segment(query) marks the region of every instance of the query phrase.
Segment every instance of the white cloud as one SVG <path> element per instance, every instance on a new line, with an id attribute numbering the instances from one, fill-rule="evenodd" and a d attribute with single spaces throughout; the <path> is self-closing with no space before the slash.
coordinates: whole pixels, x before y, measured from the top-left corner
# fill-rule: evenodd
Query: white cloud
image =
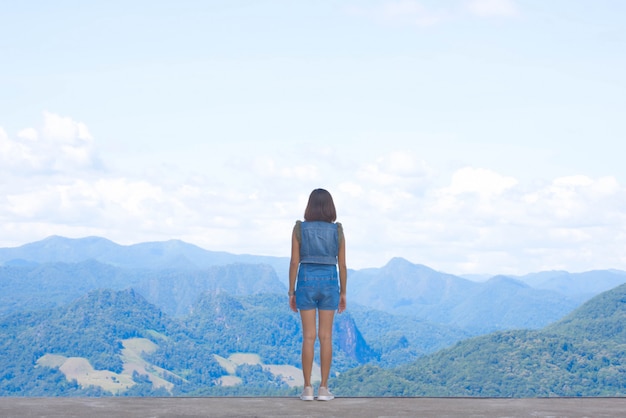
<path id="1" fill-rule="evenodd" d="M 374 161 L 362 165 L 357 174 L 358 178 L 365 182 L 382 186 L 394 186 L 410 188 L 417 187 L 427 181 L 432 172 L 425 162 L 418 159 L 410 152 L 405 152 L 393 151 L 389 153 L 379 157 Z"/>
<path id="2" fill-rule="evenodd" d="M 99 159 L 96 152 L 93 139 L 85 124 L 73 121 L 70 117 L 62 117 L 50 112 L 43 112 L 43 124 L 40 130 L 33 128 L 25 128 L 19 131 L 16 139 L 11 139 L 4 130 L 0 136 L 0 172 L 4 170 L 18 171 L 24 173 L 43 173 L 62 172 L 75 169 L 97 168 L 99 164 Z"/>
<path id="3" fill-rule="evenodd" d="M 473 199 L 469 196 L 459 197 L 448 192 L 455 189 L 451 184 L 438 195 L 447 197 L 446 205 L 435 204 L 429 214 L 437 224 L 446 226 L 451 234 L 457 236 L 456 241 L 449 237 L 451 245 L 465 247 L 457 254 L 460 260 L 472 259 L 472 263 L 482 265 L 489 264 L 501 266 L 496 271 L 502 273 L 525 272 L 561 268 L 576 271 L 593 268 L 606 268 L 623 265 L 626 224 L 626 189 L 613 178 L 594 179 L 584 176 L 558 178 L 545 185 L 530 188 L 512 187 L 505 193 L 488 194 L 489 198 Z M 489 254 L 489 263 L 479 263 L 475 260 L 482 259 Z M 499 182 L 503 187 L 513 182 Z M 498 178 L 492 173 L 491 177 Z"/>
<path id="4" fill-rule="evenodd" d="M 28 146 L 18 141 L 11 140 L 6 132 L 0 126 L 0 171 L 15 168 L 19 168 L 24 165 L 35 165 L 36 161 Z"/>
<path id="5" fill-rule="evenodd" d="M 348 182 L 344 182 L 338 185 L 338 190 L 342 193 L 351 197 L 354 198 L 361 196 L 363 192 L 363 188 L 358 184 L 349 180 Z"/>
<path id="6" fill-rule="evenodd" d="M 567 225 L 573 228 L 604 225 L 609 224 L 622 217 L 621 213 L 626 206 L 626 198 L 623 187 L 612 177 L 605 177 L 594 179 L 584 176 L 568 176 L 554 179 L 551 183 L 542 187 L 527 193 L 524 198 L 528 211 L 539 219 L 543 219 L 544 223 L 558 226 Z"/>
<path id="7" fill-rule="evenodd" d="M 36 129 L 32 128 L 26 128 L 18 132 L 18 137 L 32 141 L 37 141 L 39 137 L 39 135 Z"/>
<path id="8" fill-rule="evenodd" d="M 340 220 L 346 228 L 349 264 L 353 268 L 381 266 L 395 255 L 451 273 L 521 273 L 561 267 L 573 271 L 595 268 L 626 268 L 626 188 L 613 177 L 565 176 L 531 184 L 521 184 L 517 179 L 483 167 L 464 167 L 452 173 L 437 172 L 424 161 L 406 150 L 391 150 L 373 157 L 357 157 L 334 150 L 303 160 L 301 147 L 283 148 L 279 153 L 272 149 L 254 152 L 222 167 L 207 167 L 206 173 L 171 178 L 172 171 L 184 172 L 184 168 L 144 169 L 142 175 L 91 170 L 89 164 L 60 165 L 50 172 L 32 170 L 26 174 L 19 167 L 2 165 L 3 180 L 0 184 L 0 245 L 18 245 L 54 234 L 73 236 L 100 235 L 124 244 L 153 240 L 182 239 L 208 249 L 232 252 L 288 256 L 290 231 L 294 221 L 302 217 L 310 189 L 323 186 L 333 193 Z M 86 128 L 69 119 L 49 116 L 48 130 L 30 131 L 14 140 L 0 127 L 0 154 L 6 159 L 11 155 L 45 161 L 52 156 L 75 162 L 79 157 L 69 155 L 65 147 L 93 150 L 96 144 Z M 46 142 L 46 154 L 30 144 Z"/>
<path id="9" fill-rule="evenodd" d="M 64 142 L 73 145 L 92 143 L 93 139 L 85 124 L 80 122 L 77 122 L 68 117 L 63 117 L 53 113 L 46 111 L 43 113 L 44 123 L 42 131 L 44 138 L 56 142 Z"/>
<path id="10" fill-rule="evenodd" d="M 487 197 L 500 194 L 514 186 L 518 183 L 515 178 L 503 176 L 490 170 L 481 168 L 465 167 L 455 172 L 450 186 L 444 189 L 444 193 L 448 193 L 453 195 L 457 195 L 465 193 L 476 193 L 483 197 Z"/>

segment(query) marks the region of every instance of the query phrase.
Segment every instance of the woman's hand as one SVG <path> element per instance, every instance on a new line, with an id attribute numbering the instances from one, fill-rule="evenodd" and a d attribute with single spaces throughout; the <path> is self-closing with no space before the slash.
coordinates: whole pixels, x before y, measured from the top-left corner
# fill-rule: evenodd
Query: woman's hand
<path id="1" fill-rule="evenodd" d="M 338 313 L 341 313 L 345 311 L 346 309 L 347 304 L 346 299 L 346 295 L 344 294 L 340 294 L 340 299 L 338 309 Z"/>
<path id="2" fill-rule="evenodd" d="M 295 294 L 291 294 L 289 297 L 289 304 L 290 308 L 292 311 L 297 313 L 298 312 L 296 304 L 296 299 Z"/>

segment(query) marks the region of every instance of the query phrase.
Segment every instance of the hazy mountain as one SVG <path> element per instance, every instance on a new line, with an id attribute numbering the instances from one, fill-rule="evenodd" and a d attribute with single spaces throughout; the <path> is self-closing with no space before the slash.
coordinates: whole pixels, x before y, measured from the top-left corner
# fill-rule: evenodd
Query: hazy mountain
<path id="1" fill-rule="evenodd" d="M 462 341 L 451 347 L 419 359 L 413 363 L 396 369 L 386 370 L 370 366 L 360 367 L 342 374 L 332 383 L 336 393 L 346 396 L 490 396 L 517 397 L 554 396 L 626 396 L 626 390 L 626 333 L 623 325 L 626 321 L 626 285 L 622 285 L 592 299 L 563 319 L 539 331 L 522 330 L 498 332 Z"/>
<path id="2" fill-rule="evenodd" d="M 172 240 L 161 242 L 151 242 L 128 245 L 120 245 L 101 237 L 90 237 L 74 239 L 57 236 L 52 236 L 43 240 L 12 248 L 0 248 L 0 265 L 12 265 L 28 263 L 49 263 L 56 262 L 77 263 L 89 260 L 94 260 L 114 266 L 137 269 L 151 269 L 155 270 L 166 269 L 203 269 L 211 266 L 237 263 L 256 264 L 266 264 L 271 266 L 275 269 L 281 280 L 286 281 L 289 259 L 278 257 L 247 255 L 238 255 L 225 252 L 208 251 L 194 245 L 177 240 Z"/>
<path id="3" fill-rule="evenodd" d="M 234 295 L 245 295 L 259 293 L 275 293 L 286 294 L 287 289 L 278 279 L 274 270 L 267 265 L 235 264 L 209 267 L 202 269 L 166 269 L 162 270 L 132 269 L 111 266 L 91 259 L 91 260 L 74 263 L 57 262 L 29 265 L 19 265 L 0 266 L 0 314 L 24 310 L 37 310 L 65 304 L 92 290 L 103 288 L 118 290 L 134 288 L 150 302 L 157 305 L 165 312 L 171 315 L 183 315 L 189 313 L 192 305 L 203 291 L 230 293 Z"/>
<path id="4" fill-rule="evenodd" d="M 444 306 L 440 315 L 435 309 L 428 317 L 432 321 L 440 320 L 445 323 L 449 323 L 467 330 L 471 330 L 476 333 L 485 333 L 497 330 L 512 329 L 538 329 L 562 317 L 577 307 L 578 303 L 557 292 L 532 288 L 520 281 L 504 276 L 495 276 L 486 282 L 478 284 L 468 291 L 465 299 L 455 306 Z"/>
<path id="5" fill-rule="evenodd" d="M 168 270 L 156 272 L 133 287 L 151 302 L 160 307 L 166 313 L 177 316 L 185 315 L 189 313 L 200 294 L 208 292 L 215 294 L 220 293 L 225 293 L 236 296 L 240 295 L 263 294 L 275 294 L 286 295 L 287 289 L 279 280 L 273 268 L 267 265 L 237 264 L 232 264 L 224 266 L 215 266 L 201 270 L 184 271 L 176 270 Z"/>
<path id="6" fill-rule="evenodd" d="M 145 272 L 123 269 L 91 260 L 74 263 L 56 262 L 38 264 L 34 263 L 15 263 L 8 265 L 0 266 L 0 315 L 18 311 L 39 310 L 65 304 L 78 298 L 90 291 L 101 288 L 124 289 L 137 284 L 145 278 Z"/>
<path id="7" fill-rule="evenodd" d="M 0 314 L 22 309 L 39 309 L 66 303 L 88 291 L 99 288 L 124 289 L 132 287 L 170 315 L 186 315 L 200 293 L 222 291 L 238 295 L 257 293 L 285 293 L 288 258 L 228 254 L 224 252 L 213 252 L 176 240 L 123 246 L 99 237 L 72 239 L 55 236 L 19 247 L 0 249 Z M 463 330 L 473 335 L 504 329 L 521 328 L 540 328 L 560 318 L 592 296 L 615 285 L 626 282 L 626 273 L 612 270 L 570 274 L 566 272 L 541 272 L 519 277 L 496 276 L 484 282 L 477 282 L 434 270 L 426 266 L 414 264 L 400 258 L 395 258 L 383 267 L 349 271 L 349 303 L 404 317 L 448 326 L 448 330 Z"/>
<path id="8" fill-rule="evenodd" d="M 354 272 L 350 280 L 350 292 L 353 300 L 357 303 L 391 313 L 425 319 L 431 322 L 451 325 L 468 330 L 475 335 L 496 330 L 515 328 L 539 328 L 562 317 L 580 304 L 559 292 L 534 288 L 518 280 L 502 276 L 496 276 L 485 282 L 475 282 L 452 275 L 439 272 L 422 265 L 416 265 L 400 258 L 394 258 L 385 266 L 379 269 L 370 269 Z"/>
<path id="9" fill-rule="evenodd" d="M 578 273 L 569 273 L 565 271 L 553 271 L 534 273 L 517 278 L 535 288 L 555 291 L 567 296 L 574 300 L 582 302 L 587 300 L 595 295 L 615 287 L 626 282 L 626 272 L 615 270 L 595 270 L 591 271 Z"/>
<path id="10" fill-rule="evenodd" d="M 474 283 L 450 274 L 441 273 L 422 265 L 413 264 L 401 258 L 394 258 L 386 265 L 379 269 L 368 269 L 354 272 L 350 278 L 350 292 L 353 300 L 360 304 L 389 312 L 401 314 L 416 314 L 421 317 L 427 316 L 431 306 L 453 306 L 463 301 L 468 291 L 474 288 Z"/>

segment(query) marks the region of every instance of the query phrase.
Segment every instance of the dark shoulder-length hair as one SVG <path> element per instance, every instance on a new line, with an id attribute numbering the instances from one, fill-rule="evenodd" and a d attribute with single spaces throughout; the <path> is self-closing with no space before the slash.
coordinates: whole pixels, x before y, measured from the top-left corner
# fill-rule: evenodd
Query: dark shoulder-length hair
<path id="1" fill-rule="evenodd" d="M 331 195 L 327 190 L 319 188 L 312 191 L 309 197 L 308 203 L 304 215 L 304 221 L 316 221 L 335 222 L 336 218 L 337 218 L 335 206 Z"/>

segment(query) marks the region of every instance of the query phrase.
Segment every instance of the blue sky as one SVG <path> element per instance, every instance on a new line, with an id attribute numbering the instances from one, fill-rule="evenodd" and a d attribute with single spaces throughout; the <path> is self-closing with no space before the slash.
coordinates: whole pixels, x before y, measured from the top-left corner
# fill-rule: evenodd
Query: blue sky
<path id="1" fill-rule="evenodd" d="M 349 265 L 353 268 L 380 267 L 395 255 L 450 273 L 520 274 L 553 269 L 581 271 L 599 268 L 626 269 L 626 53 L 626 3 L 619 1 L 465 0 L 277 1 L 95 1 L 0 1 L 0 247 L 17 246 L 56 234 L 70 237 L 103 236 L 121 244 L 180 239 L 210 250 L 288 256 L 291 227 L 302 215 L 310 190 L 325 187 L 333 194 L 347 236 Z"/>

